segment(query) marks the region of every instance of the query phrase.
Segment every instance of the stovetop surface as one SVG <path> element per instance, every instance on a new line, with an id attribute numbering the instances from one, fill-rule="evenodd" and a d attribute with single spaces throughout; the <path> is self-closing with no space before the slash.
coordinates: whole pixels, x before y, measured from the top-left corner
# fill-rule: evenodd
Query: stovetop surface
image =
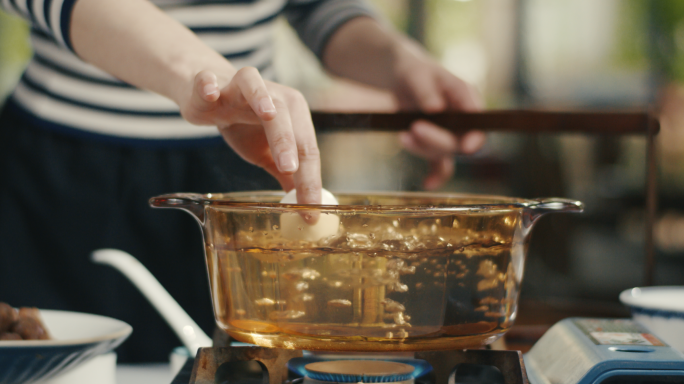
<path id="1" fill-rule="evenodd" d="M 200 348 L 196 359 L 188 359 L 171 384 L 225 383 L 230 384 L 262 384 L 266 382 L 273 384 L 302 384 L 303 378 L 296 366 L 290 366 L 291 370 L 287 370 L 281 358 L 287 356 L 286 361 L 292 359 L 302 359 L 302 357 L 292 357 L 293 351 L 273 350 L 257 347 Z M 432 368 L 415 377 L 415 384 L 447 384 L 451 373 L 459 365 L 454 381 L 472 383 L 494 383 L 527 384 L 528 382 L 522 362 L 522 355 L 516 351 L 464 350 L 442 351 L 417 352 L 415 358 L 426 361 Z M 280 362 L 272 359 L 276 355 Z M 289 352 L 291 357 L 284 353 Z"/>
<path id="2" fill-rule="evenodd" d="M 184 365 L 171 383 L 172 384 L 188 384 L 191 379 L 192 370 L 194 365 L 195 360 L 192 358 L 188 358 Z"/>

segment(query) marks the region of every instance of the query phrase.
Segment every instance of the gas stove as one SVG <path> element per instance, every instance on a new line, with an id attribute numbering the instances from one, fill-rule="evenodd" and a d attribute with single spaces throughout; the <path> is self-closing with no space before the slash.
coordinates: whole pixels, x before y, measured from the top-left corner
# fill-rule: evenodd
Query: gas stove
<path id="1" fill-rule="evenodd" d="M 570 318 L 553 325 L 524 357 L 520 351 L 492 350 L 486 349 L 439 351 L 422 351 L 411 354 L 362 353 L 358 354 L 316 353 L 251 346 L 231 346 L 200 349 L 195 359 L 188 360 L 172 384 L 327 384 L 360 383 L 433 384 L 482 383 L 493 384 L 545 384 L 556 383 L 579 384 L 665 384 L 684 383 L 684 354 L 672 348 L 641 325 L 628 319 L 604 319 Z"/>
<path id="2" fill-rule="evenodd" d="M 445 351 L 427 351 L 415 352 L 414 356 L 378 354 L 347 354 L 321 355 L 300 351 L 247 346 L 218 348 L 201 348 L 194 360 L 189 360 L 172 384 L 203 384 L 226 383 L 249 384 L 321 384 L 344 383 L 386 383 L 409 384 L 427 383 L 442 384 L 465 382 L 474 382 L 472 378 L 483 378 L 492 383 L 528 384 L 522 354 L 518 351 L 499 351 L 482 349 Z"/>

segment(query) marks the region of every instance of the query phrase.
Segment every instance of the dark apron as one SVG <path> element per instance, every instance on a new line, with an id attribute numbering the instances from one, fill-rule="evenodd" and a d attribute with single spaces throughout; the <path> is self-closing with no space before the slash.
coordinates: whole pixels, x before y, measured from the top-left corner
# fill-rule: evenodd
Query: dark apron
<path id="1" fill-rule="evenodd" d="M 200 326 L 210 335 L 214 324 L 199 226 L 191 216 L 180 211 L 151 209 L 147 202 L 150 197 L 169 192 L 223 192 L 243 190 L 278 189 L 278 185 L 266 172 L 243 161 L 219 139 L 181 142 L 149 141 L 114 142 L 106 137 L 72 135 L 69 130 L 51 129 L 35 122 L 30 115 L 9 101 L 0 117 L 0 300 L 12 305 L 85 312 L 114 317 L 132 325 L 134 334 L 117 350 L 120 362 L 138 362 L 167 361 L 170 352 L 180 341 L 142 295 L 117 270 L 90 262 L 91 251 L 102 248 L 118 248 L 130 253 L 142 262 Z"/>

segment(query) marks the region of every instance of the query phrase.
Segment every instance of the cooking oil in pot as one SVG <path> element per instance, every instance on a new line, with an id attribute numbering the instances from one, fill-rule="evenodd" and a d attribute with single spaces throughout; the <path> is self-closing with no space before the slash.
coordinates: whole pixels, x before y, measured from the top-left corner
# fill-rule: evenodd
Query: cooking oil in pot
<path id="1" fill-rule="evenodd" d="M 498 231 L 462 230 L 453 224 L 464 218 L 449 216 L 434 219 L 397 217 L 376 223 L 355 223 L 347 221 L 340 234 L 315 243 L 282 238 L 276 227 L 269 231 L 239 230 L 232 239 L 214 240 L 214 246 L 207 250 L 211 264 L 216 264 L 214 282 L 222 282 L 222 287 L 214 287 L 216 304 L 223 307 L 218 323 L 237 340 L 268 346 L 292 348 L 352 350 L 410 350 L 452 348 L 461 344 L 469 346 L 485 344 L 494 340 L 509 327 L 514 313 L 518 287 L 511 261 L 512 242 L 516 231 L 517 212 L 508 215 L 480 216 L 481 228 L 499 227 Z"/>

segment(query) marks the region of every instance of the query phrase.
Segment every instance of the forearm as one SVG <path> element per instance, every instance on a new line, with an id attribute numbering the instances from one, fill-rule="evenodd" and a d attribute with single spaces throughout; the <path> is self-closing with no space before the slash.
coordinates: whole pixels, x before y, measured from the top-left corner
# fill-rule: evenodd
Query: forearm
<path id="1" fill-rule="evenodd" d="M 405 55 L 423 55 L 422 49 L 416 44 L 397 32 L 383 25 L 373 18 L 367 17 L 358 17 L 342 25 L 329 40 L 323 55 L 323 65 L 334 74 L 374 86 L 387 89 L 395 88 L 398 72 L 406 70 L 397 66 L 404 61 L 400 58 Z"/>
<path id="2" fill-rule="evenodd" d="M 153 91 L 169 98 L 180 104 L 184 98 L 189 97 L 195 75 L 202 70 L 210 70 L 218 76 L 219 85 L 227 84 L 235 73 L 235 69 L 225 58 L 206 45 L 191 31 L 165 14 L 151 3 L 145 0 L 79 0 L 74 7 L 70 30 L 72 43 L 75 51 L 82 59 L 135 86 Z"/>

